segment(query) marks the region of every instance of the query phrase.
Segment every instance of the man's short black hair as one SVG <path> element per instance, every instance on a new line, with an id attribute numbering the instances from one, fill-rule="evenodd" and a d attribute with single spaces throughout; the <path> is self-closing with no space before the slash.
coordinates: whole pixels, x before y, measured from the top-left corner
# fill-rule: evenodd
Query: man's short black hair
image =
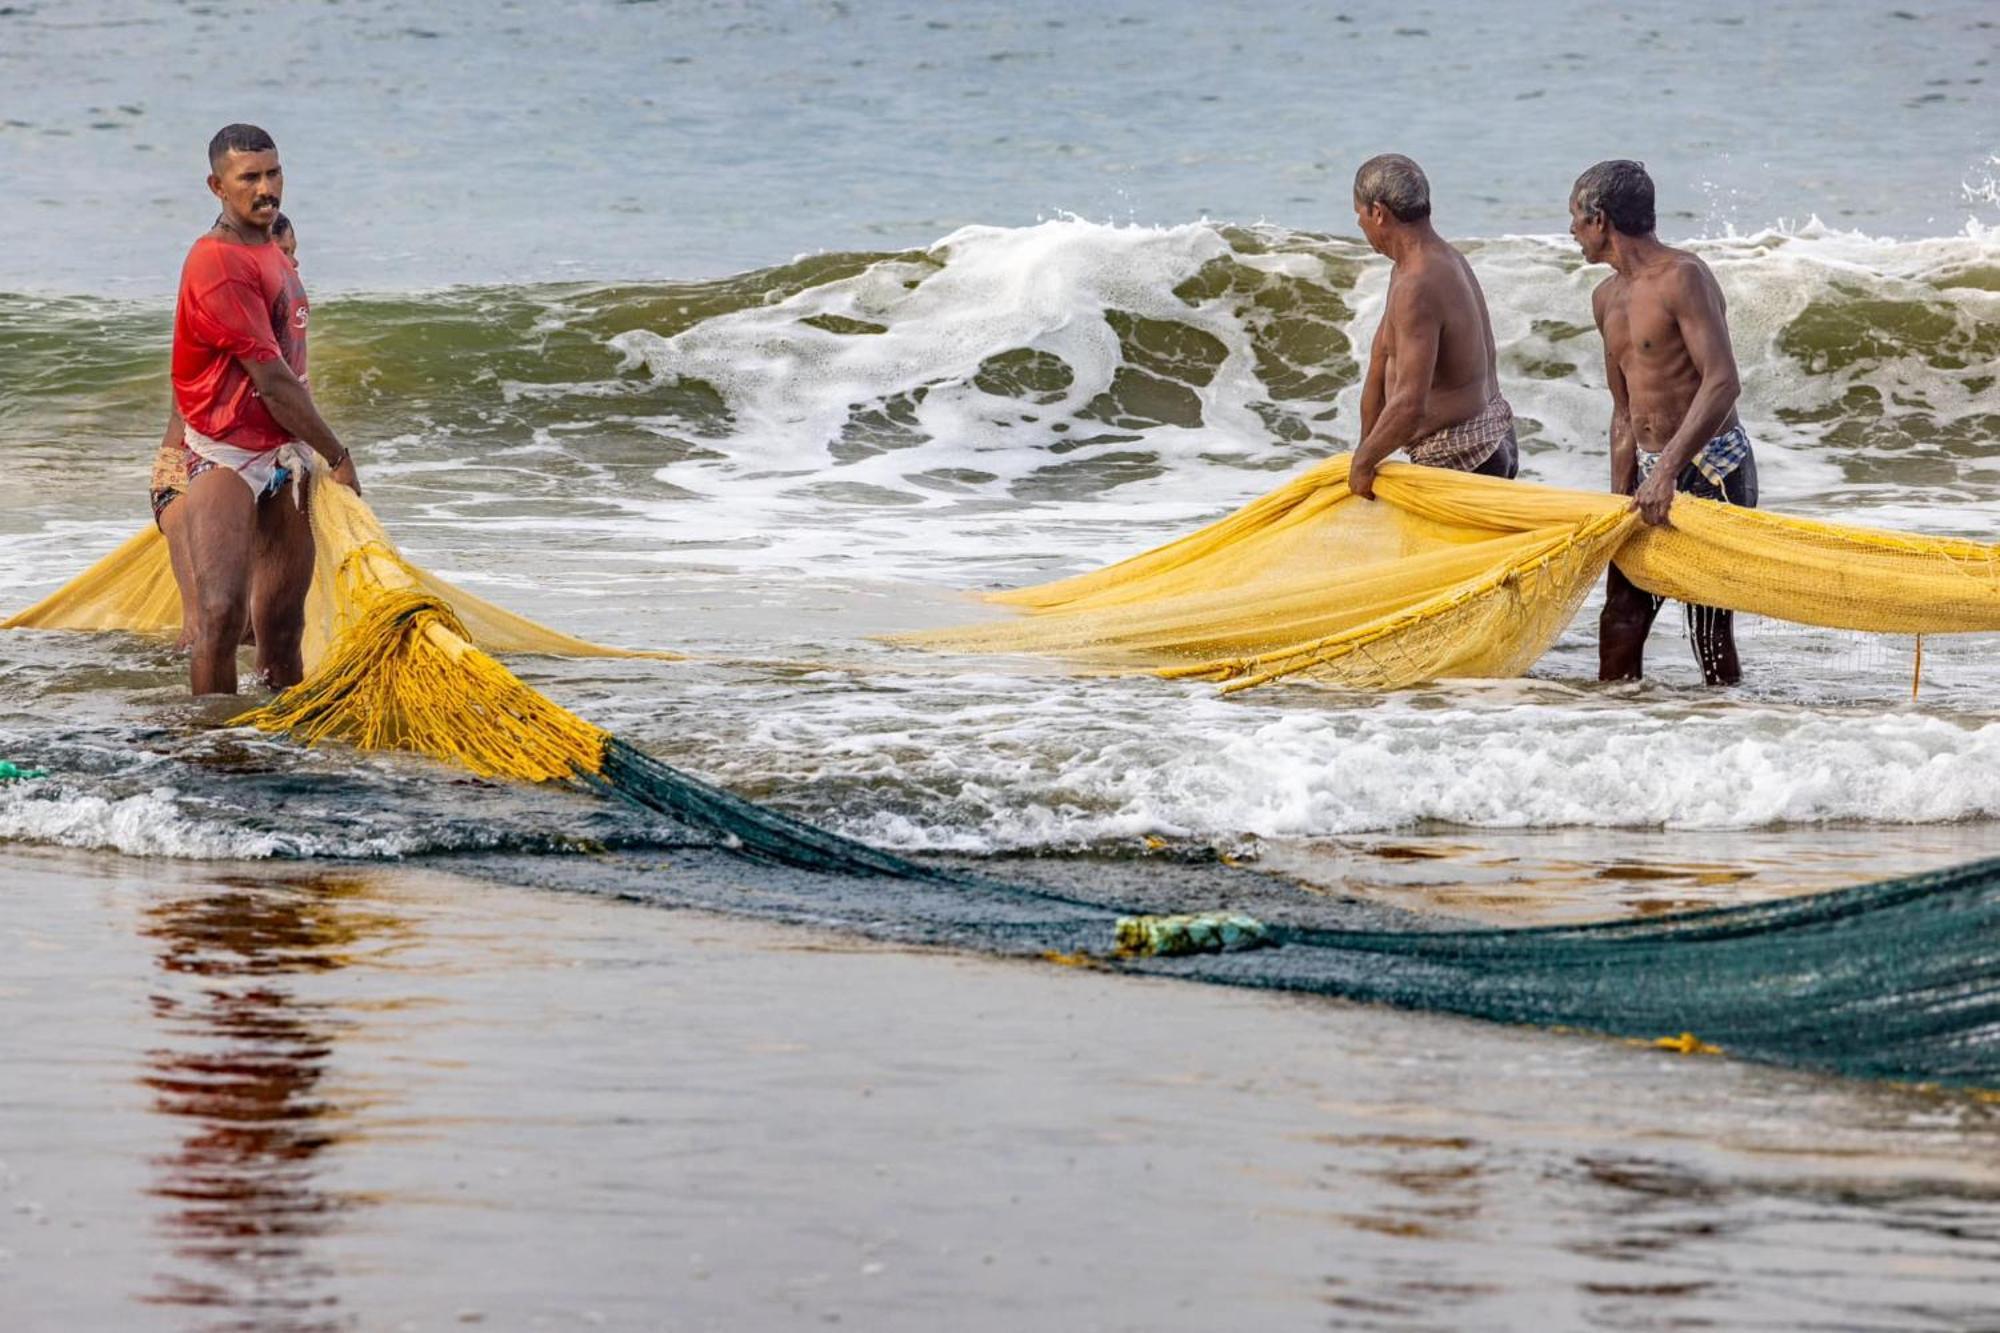
<path id="1" fill-rule="evenodd" d="M 1641 236 L 1651 234 L 1656 228 L 1654 185 L 1643 164 L 1637 161 L 1617 159 L 1597 163 L 1580 175 L 1573 188 L 1573 198 L 1585 214 L 1603 214 L 1617 231 L 1628 235 Z"/>
<path id="2" fill-rule="evenodd" d="M 276 150 L 276 144 L 269 134 L 258 126 L 242 123 L 235 123 L 222 127 L 211 139 L 208 148 L 209 161 L 212 170 L 217 169 L 230 152 L 259 152 Z"/>

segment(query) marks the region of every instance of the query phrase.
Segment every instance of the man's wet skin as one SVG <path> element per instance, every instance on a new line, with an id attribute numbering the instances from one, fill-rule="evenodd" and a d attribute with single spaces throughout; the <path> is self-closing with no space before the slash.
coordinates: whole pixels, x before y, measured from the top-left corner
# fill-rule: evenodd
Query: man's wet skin
<path id="1" fill-rule="evenodd" d="M 1428 215 L 1405 221 L 1381 201 L 1366 202 L 1356 197 L 1356 220 L 1371 247 L 1391 260 L 1393 265 L 1383 318 L 1372 342 L 1362 401 L 1362 433 L 1350 472 L 1350 490 L 1364 498 L 1372 498 L 1375 470 L 1393 453 L 1428 435 L 1476 417 L 1499 393 L 1496 352 L 1484 296 L 1468 261 L 1436 232 Z"/>
<path id="2" fill-rule="evenodd" d="M 1662 244 L 1651 231 L 1651 184 L 1643 176 L 1645 220 L 1640 231 L 1621 230 L 1605 210 L 1589 208 L 1576 190 L 1569 199 L 1570 231 L 1589 262 L 1610 264 L 1615 271 L 1593 292 L 1593 313 L 1604 343 L 1606 379 L 1614 403 L 1610 432 L 1612 490 L 1634 496 L 1634 506 L 1647 524 L 1665 525 L 1685 469 L 1709 441 L 1737 426 L 1738 375 L 1729 339 L 1724 298 L 1710 270 L 1696 255 Z M 1643 650 L 1660 602 L 1631 584 L 1615 566 L 1608 572 L 1606 605 L 1600 619 L 1600 679 L 1640 679 L 1643 674 Z M 1730 611 L 1691 606 L 1688 626 L 1706 682 L 1733 685 L 1742 679 Z M 1655 458 L 1649 475 L 1641 480 L 1641 451 Z"/>
<path id="3" fill-rule="evenodd" d="M 233 125 L 211 141 L 208 187 L 223 208 L 215 226 L 189 253 L 176 320 L 174 370 L 176 398 L 196 460 L 178 507 L 185 565 L 195 594 L 189 684 L 195 694 L 235 692 L 238 648 L 247 632 L 254 635 L 258 674 L 281 689 L 301 680 L 304 601 L 312 576 L 313 544 L 302 478 L 285 479 L 305 469 L 298 456 L 277 451 L 303 445 L 325 458 L 333 480 L 358 489 L 352 459 L 317 411 L 304 381 L 309 304 L 293 267 L 272 234 L 282 200 L 284 174 L 275 143 L 255 126 Z"/>
<path id="4" fill-rule="evenodd" d="M 168 546 L 171 567 L 182 602 L 182 624 L 174 645 L 176 653 L 191 650 L 196 633 L 195 588 L 185 533 L 185 506 L 177 499 L 167 503 L 157 514 L 157 524 Z M 296 226 L 281 213 L 273 222 L 272 239 L 290 262 L 297 266 L 298 236 Z M 171 406 L 161 448 L 185 451 L 184 424 L 176 407 Z M 254 625 L 246 624 L 241 641 L 241 646 L 255 646 Z M 181 485 L 182 499 L 185 495 L 186 483 L 183 477 Z"/>
<path id="5" fill-rule="evenodd" d="M 1623 391 L 1623 418 L 1627 449 L 1614 448 L 1614 490 L 1631 495 L 1639 490 L 1636 449 L 1663 455 L 1692 415 L 1691 446 L 1678 458 L 1663 456 L 1637 506 L 1648 523 L 1663 523 L 1672 498 L 1674 476 L 1700 446 L 1739 423 L 1735 408 L 1738 386 L 1722 294 L 1707 266 L 1695 255 L 1647 238 L 1601 239 L 1602 223 L 1594 228 L 1571 199 L 1571 228 L 1591 262 L 1611 262 L 1614 248 L 1623 251 L 1627 265 L 1600 284 L 1593 296 L 1594 313 L 1603 338 L 1608 370 L 1614 370 Z M 1717 411 L 1702 397 L 1705 387 Z"/>

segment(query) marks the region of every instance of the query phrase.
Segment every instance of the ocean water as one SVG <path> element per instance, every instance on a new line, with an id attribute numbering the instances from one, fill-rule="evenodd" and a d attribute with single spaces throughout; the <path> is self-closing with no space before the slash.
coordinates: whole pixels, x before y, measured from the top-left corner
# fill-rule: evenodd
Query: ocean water
<path id="1" fill-rule="evenodd" d="M 289 205 L 309 235 L 318 292 L 574 278 L 671 280 L 739 273 L 812 252 L 922 247 L 968 223 L 1018 227 L 1065 212 L 1099 221 L 1177 224 L 1202 217 L 1351 232 L 1352 170 L 1373 152 L 1408 151 L 1430 170 L 1441 228 L 1460 237 L 1561 233 L 1569 184 L 1595 159 L 1638 156 L 1660 179 L 1662 224 L 1670 235 L 1715 235 L 1819 217 L 1832 227 L 1901 238 L 1957 235 L 1969 218 L 1996 221 L 1999 20 L 1983 0 L 1694 3 L 1588 12 L 1548 0 L 1501 5 L 1374 0 L 1325 4 L 966 0 L 930 5 L 839 0 L 440 0 L 417 11 L 383 0 L 262 7 L 243 0 L 13 0 L 0 15 L 1 290 L 166 295 L 190 235 L 213 216 L 202 182 L 207 136 L 233 119 L 266 124 L 286 151 Z"/>
<path id="2" fill-rule="evenodd" d="M 1590 607 L 1529 679 L 1353 699 L 1302 683 L 1222 699 L 1207 685 L 1077 677 L 1048 661 L 943 658 L 875 642 L 874 634 L 991 614 L 971 594 L 1092 567 L 1189 530 L 1353 440 L 1360 349 L 1379 311 L 1385 268 L 1354 242 L 1326 234 L 1192 222 L 1160 228 L 1059 219 L 1024 227 L 970 227 L 908 252 L 830 255 L 710 282 L 485 286 L 321 298 L 312 372 L 318 397 L 364 458 L 370 497 L 417 561 L 581 635 L 695 654 L 687 665 L 532 662 L 529 677 L 599 722 L 698 772 L 855 835 L 914 851 L 1122 853 L 1151 839 L 1235 852 L 1426 828 L 1684 830 L 1691 848 L 1712 832 L 1769 829 L 1783 846 L 1828 825 L 1958 826 L 2000 817 L 2000 712 L 1989 636 L 1930 641 L 1918 681 L 1912 640 L 1745 623 L 1749 681 L 1734 692 L 1701 689 L 1674 617 L 1663 616 L 1646 685 L 1598 687 Z M 1696 242 L 1724 285 L 1771 509 L 1985 538 L 2000 477 L 2000 419 L 1992 390 L 2000 336 L 2000 242 L 1985 233 L 1898 242 L 1812 225 Z M 567 801 L 507 794 L 474 811 L 403 763 L 314 754 L 206 729 L 209 712 L 180 700 L 180 663 L 156 643 L 14 635 L 1 668 L 18 683 L 0 720 L 7 751 L 53 768 L 54 784 L 0 790 L 0 827 L 10 836 L 158 855 L 391 855 L 557 841 L 574 816 Z M 0 500 L 0 597 L 24 605 L 144 521 L 144 463 L 161 413 L 162 307 L 146 300 L 0 297 L 0 343 L 14 386 L 5 417 L 16 487 Z M 1467 243 L 1487 291 L 1531 479 L 1590 488 L 1604 475 L 1602 369 L 1585 312 L 1593 276 L 1562 241 L 1506 237 Z M 366 819 L 300 819 L 297 800 L 201 777 L 221 750 L 314 782 L 358 783 Z"/>
<path id="3" fill-rule="evenodd" d="M 1529 480 L 1603 486 L 1607 407 L 1587 269 L 1562 231 L 1568 183 L 1597 157 L 1641 156 L 1660 180 L 1662 234 L 1701 253 L 1724 287 L 1768 509 L 1993 540 L 2000 489 L 2000 140 L 1990 5 L 1697 5 L 1588 17 L 1564 6 L 630 4 L 187 6 L 26 2 L 0 11 L 0 606 L 37 599 L 146 522 L 147 467 L 165 414 L 171 288 L 181 254 L 210 218 L 200 146 L 224 120 L 262 120 L 283 146 L 314 316 L 314 392 L 360 463 L 369 498 L 413 559 L 510 607 L 587 638 L 691 653 L 687 663 L 519 661 L 529 682 L 625 739 L 755 799 L 895 849 L 1089 874 L 1195 874 L 1221 857 L 1313 891 L 1490 922 L 1576 920 L 1796 893 L 2000 852 L 2000 670 L 1991 636 L 1910 643 L 1746 620 L 1742 688 L 1705 690 L 1671 613 L 1655 632 L 1646 684 L 1596 685 L 1593 604 L 1529 677 L 1357 698 L 1298 681 L 1223 699 L 1208 685 L 1078 677 L 1044 660 L 934 657 L 874 637 L 994 614 L 975 594 L 1094 567 L 1204 524 L 1355 438 L 1361 357 L 1381 309 L 1387 268 L 1354 237 L 1347 184 L 1359 159 L 1393 147 L 1431 169 L 1440 228 L 1465 248 L 1486 291 Z M 417 760 L 317 750 L 219 728 L 165 645 L 112 637 L 0 635 L 0 756 L 49 768 L 49 780 L 0 785 L 0 842 L 174 861 L 176 882 L 201 880 L 200 862 L 410 863 L 611 890 L 596 848 L 646 853 L 669 836 L 648 819 L 577 793 L 486 784 Z M 1838 1218 L 1865 1255 L 1891 1252 L 1899 1197 L 1943 1188 L 1864 1134 L 1873 1195 Z M 1880 1318 L 1961 1327 L 1971 1298 L 1912 1277 Z M 1783 1116 L 1789 1076 L 1731 1073 L 1743 1132 Z M 1811 1225 L 1749 1262 L 1781 1308 Z M 1838 1134 L 1859 1112 L 1837 1087 L 1786 1132 Z M 1477 1066 L 1483 1038 L 1455 1027 L 1430 1054 Z M 1897 1102 L 1943 1161 L 1956 1132 Z M 1525 1113 L 1537 1096 L 1528 1078 L 1481 1092 Z M 1379 1278 L 1411 1260 L 1392 1245 L 1356 1262 Z M 1991 1198 L 1973 1194 L 1974 1241 L 1990 1249 Z"/>

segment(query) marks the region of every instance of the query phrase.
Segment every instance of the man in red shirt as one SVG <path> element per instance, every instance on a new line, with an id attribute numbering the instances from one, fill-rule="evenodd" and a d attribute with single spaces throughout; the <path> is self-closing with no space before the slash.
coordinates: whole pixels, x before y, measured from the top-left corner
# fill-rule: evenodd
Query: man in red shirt
<path id="1" fill-rule="evenodd" d="M 213 228 L 195 242 L 183 267 L 174 327 L 171 381 L 190 457 L 183 520 L 195 602 L 189 684 L 195 695 L 237 691 L 237 649 L 247 627 L 254 629 L 258 672 L 276 689 L 300 681 L 304 602 L 313 575 L 314 547 L 307 516 L 308 447 L 324 458 L 334 480 L 359 490 L 352 459 L 317 411 L 304 382 L 309 305 L 299 276 L 270 235 L 282 198 L 282 169 L 273 139 L 255 125 L 227 125 L 210 140 L 208 186 L 223 208 Z"/>

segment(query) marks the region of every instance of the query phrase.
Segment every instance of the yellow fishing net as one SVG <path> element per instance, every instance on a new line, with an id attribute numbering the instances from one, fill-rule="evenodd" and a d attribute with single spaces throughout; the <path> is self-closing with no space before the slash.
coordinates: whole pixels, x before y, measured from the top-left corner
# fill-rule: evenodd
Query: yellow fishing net
<path id="1" fill-rule="evenodd" d="M 308 598 L 303 653 L 306 672 L 313 673 L 339 636 L 369 610 L 376 592 L 421 591 L 447 606 L 472 642 L 491 652 L 586 656 L 638 656 L 674 658 L 675 654 L 637 652 L 591 643 L 540 625 L 475 596 L 403 560 L 369 506 L 350 490 L 327 481 L 319 468 L 309 512 L 316 545 L 316 569 Z M 172 634 L 181 626 L 181 600 L 170 566 L 166 542 L 156 528 L 150 525 L 39 603 L 2 622 L 0 627 Z"/>
<path id="2" fill-rule="evenodd" d="M 548 699 L 477 647 L 553 653 L 618 653 L 544 629 L 429 577 L 400 559 L 362 500 L 321 477 L 312 499 L 319 562 L 311 595 L 307 679 L 236 722 L 318 741 L 423 753 L 488 776 L 578 783 L 677 822 L 701 846 L 813 874 L 748 881 L 761 911 L 793 892 L 806 920 L 850 921 L 904 938 L 1073 958 L 1247 985 L 1295 988 L 1390 1004 L 1653 1039 L 1677 1031 L 1676 1049 L 1711 1049 L 1870 1076 L 1991 1086 L 2000 1045 L 2000 861 L 1790 901 L 1589 926 L 1506 930 L 1355 930 L 1133 903 L 1129 922 L 1109 903 L 910 861 L 765 808 L 666 765 Z M 934 642 L 1065 651 L 1253 681 L 1304 669 L 1373 685 L 1522 669 L 1554 637 L 1609 558 L 1643 586 L 1671 595 L 1853 628 L 1937 631 L 2000 628 L 2000 573 L 1993 548 L 1845 529 L 1680 500 L 1672 531 L 1638 529 L 1623 500 L 1400 466 L 1384 469 L 1374 505 L 1351 497 L 1341 457 L 1202 532 L 1098 573 L 1005 597 L 1043 614 L 1025 623 L 931 636 Z M 173 632 L 180 615 L 163 541 L 149 530 L 7 626 Z M 843 899 L 840 884 L 866 878 L 865 896 Z"/>
<path id="3" fill-rule="evenodd" d="M 1667 527 L 1645 527 L 1622 496 L 1545 487 L 1405 464 L 1384 466 L 1371 503 L 1353 496 L 1346 485 L 1349 458 L 1327 460 L 1226 518 L 1166 545 L 1094 572 L 991 597 L 1033 613 L 1025 619 L 899 636 L 902 641 L 953 651 L 1052 653 L 1098 668 L 1216 679 L 1233 691 L 1301 672 L 1352 688 L 1398 688 L 1434 678 L 1518 676 L 1554 642 L 1611 560 L 1640 587 L 1671 598 L 1831 628 L 1923 634 L 2000 630 L 2000 546 L 1828 524 L 1680 496 Z"/>

